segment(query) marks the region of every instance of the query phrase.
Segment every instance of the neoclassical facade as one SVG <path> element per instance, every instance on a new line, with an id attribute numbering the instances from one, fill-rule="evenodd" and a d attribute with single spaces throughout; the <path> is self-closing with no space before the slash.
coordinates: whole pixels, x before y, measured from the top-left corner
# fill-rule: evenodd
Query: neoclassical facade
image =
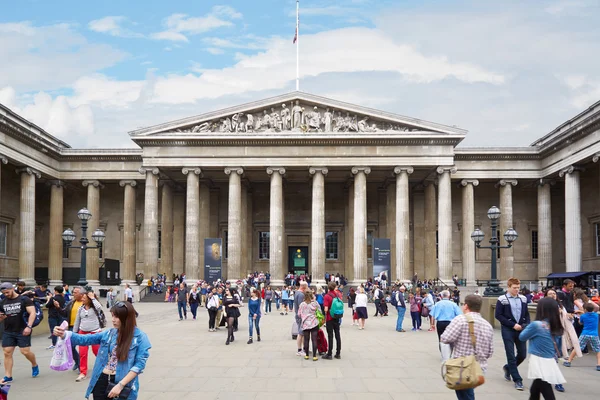
<path id="1" fill-rule="evenodd" d="M 461 129 L 370 109 L 301 92 L 292 93 L 130 132 L 136 149 L 75 149 L 0 105 L 0 277 L 55 282 L 78 280 L 80 250 L 64 248 L 60 234 L 68 227 L 81 234 L 77 211 L 86 206 L 92 214 L 90 229 L 101 228 L 107 234 L 103 249 L 88 251 L 87 279 L 97 285 L 99 268 L 106 259 L 119 260 L 122 280 L 133 281 L 137 271 L 149 275 L 185 272 L 191 279 L 204 278 L 204 238 L 223 239 L 223 276 L 235 280 L 252 271 L 270 271 L 275 281 L 297 267 L 294 257 L 305 259 L 304 268 L 318 280 L 327 272 L 344 274 L 350 281 L 362 282 L 372 275 L 372 244 L 374 237 L 391 239 L 391 278 L 410 279 L 416 272 L 419 277 L 449 279 L 455 274 L 471 283 L 490 276 L 490 251 L 476 249 L 469 235 L 478 226 L 490 237 L 490 222 L 485 214 L 490 206 L 497 205 L 501 211 L 499 234 L 514 227 L 520 235 L 513 248 L 499 251 L 499 279 L 515 276 L 531 281 L 558 271 L 600 270 L 600 101 L 528 147 L 486 148 L 456 148 L 468 132 Z"/>

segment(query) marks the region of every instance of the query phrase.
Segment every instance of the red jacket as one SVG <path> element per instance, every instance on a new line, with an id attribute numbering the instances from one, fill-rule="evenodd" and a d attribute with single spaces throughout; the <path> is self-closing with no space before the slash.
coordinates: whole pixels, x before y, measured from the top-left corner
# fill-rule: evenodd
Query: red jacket
<path id="1" fill-rule="evenodd" d="M 342 293 L 340 292 L 336 289 L 335 291 L 330 291 L 325 295 L 323 297 L 323 307 L 327 309 L 326 316 L 326 322 L 330 321 L 333 319 L 330 314 L 329 310 L 331 307 L 334 297 L 335 296 L 341 299 L 342 299 Z"/>

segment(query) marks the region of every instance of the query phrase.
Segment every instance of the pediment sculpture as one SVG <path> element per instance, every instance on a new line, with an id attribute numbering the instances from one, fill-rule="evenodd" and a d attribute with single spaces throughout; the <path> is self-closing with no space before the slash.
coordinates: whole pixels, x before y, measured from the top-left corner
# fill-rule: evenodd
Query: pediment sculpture
<path id="1" fill-rule="evenodd" d="M 227 133 L 280 132 L 284 131 L 301 132 L 363 132 L 396 131 L 408 132 L 422 130 L 413 127 L 371 118 L 370 116 L 358 114 L 323 106 L 313 106 L 301 105 L 301 101 L 297 100 L 288 104 L 284 103 L 278 106 L 273 105 L 259 110 L 253 110 L 249 112 L 241 112 L 186 127 L 176 129 L 177 132 L 200 133 L 216 132 Z"/>

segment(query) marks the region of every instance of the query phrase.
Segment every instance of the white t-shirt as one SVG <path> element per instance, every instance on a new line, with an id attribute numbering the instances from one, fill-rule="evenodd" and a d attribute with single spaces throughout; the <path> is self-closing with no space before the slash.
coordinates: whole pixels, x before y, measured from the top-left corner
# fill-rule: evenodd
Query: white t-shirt
<path id="1" fill-rule="evenodd" d="M 127 299 L 131 298 L 133 302 L 133 293 L 131 288 L 127 288 L 125 291 L 126 297 Z"/>
<path id="2" fill-rule="evenodd" d="M 368 302 L 368 298 L 366 294 L 362 293 L 358 293 L 356 296 L 355 303 L 355 307 L 367 307 Z"/>

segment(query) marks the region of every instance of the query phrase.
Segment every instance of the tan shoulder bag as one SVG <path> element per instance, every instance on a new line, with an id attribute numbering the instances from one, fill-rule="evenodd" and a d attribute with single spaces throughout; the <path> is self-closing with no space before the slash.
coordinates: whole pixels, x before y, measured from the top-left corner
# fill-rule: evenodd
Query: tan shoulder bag
<path id="1" fill-rule="evenodd" d="M 474 331 L 474 319 L 470 316 L 466 315 L 468 323 L 470 337 L 474 352 L 474 355 L 471 355 L 447 360 L 442 366 L 442 376 L 448 388 L 452 390 L 461 390 L 473 388 L 482 385 L 485 381 L 484 375 L 480 365 L 476 358 L 476 339 Z"/>

